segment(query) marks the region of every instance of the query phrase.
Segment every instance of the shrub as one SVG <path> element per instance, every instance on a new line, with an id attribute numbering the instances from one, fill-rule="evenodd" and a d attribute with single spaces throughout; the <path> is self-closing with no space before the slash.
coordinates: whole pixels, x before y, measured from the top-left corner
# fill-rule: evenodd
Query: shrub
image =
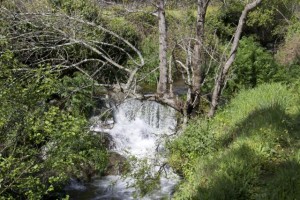
<path id="1" fill-rule="evenodd" d="M 248 89 L 253 88 L 258 85 L 264 83 L 268 83 L 281 80 L 283 71 L 278 64 L 274 61 L 273 57 L 270 52 L 269 52 L 258 44 L 253 37 L 243 37 L 240 43 L 236 59 L 232 68 L 231 76 L 228 81 L 226 89 L 226 93 L 231 95 L 236 92 L 244 88 Z"/>
<path id="2" fill-rule="evenodd" d="M 87 129 L 88 123 L 85 115 L 82 111 L 86 109 L 85 104 L 92 101 L 87 98 L 86 94 L 91 94 L 91 87 L 81 87 L 89 82 L 81 77 L 75 77 L 71 82 L 68 78 L 62 79 L 58 73 L 53 73 L 51 67 L 43 66 L 34 70 L 31 70 L 14 59 L 12 53 L 6 53 L 0 56 L 0 64 L 2 68 L 0 72 L 0 114 L 0 187 L 0 196 L 4 199 L 46 199 L 61 198 L 61 190 L 71 176 L 79 178 L 87 179 L 95 173 L 101 173 L 106 166 L 106 151 L 100 138 L 89 133 Z M 54 100 L 53 94 L 59 97 Z M 19 70 L 25 68 L 29 70 Z"/>
<path id="3" fill-rule="evenodd" d="M 285 41 L 279 48 L 277 52 L 276 57 L 277 61 L 283 65 L 290 67 L 293 65 L 298 65 L 299 67 L 300 61 L 300 23 L 298 22 L 294 23 L 288 28 L 288 31 L 286 36 Z"/>

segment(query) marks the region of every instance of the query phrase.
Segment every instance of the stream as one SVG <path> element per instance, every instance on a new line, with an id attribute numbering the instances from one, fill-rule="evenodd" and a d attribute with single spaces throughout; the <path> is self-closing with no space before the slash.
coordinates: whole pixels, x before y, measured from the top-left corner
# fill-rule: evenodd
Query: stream
<path id="1" fill-rule="evenodd" d="M 111 136 L 113 144 L 110 151 L 118 154 L 127 159 L 136 161 L 130 163 L 132 171 L 126 177 L 122 177 L 121 174 L 110 175 L 99 178 L 94 178 L 89 184 L 82 184 L 73 179 L 70 184 L 66 189 L 71 199 L 78 200 L 85 200 L 112 199 L 116 200 L 143 199 L 170 199 L 175 187 L 179 180 L 179 178 L 166 163 L 166 150 L 164 146 L 166 140 L 174 135 L 177 124 L 176 111 L 171 108 L 152 101 L 142 101 L 130 99 L 117 106 L 113 106 L 113 119 L 110 119 L 105 122 L 101 121 L 97 116 L 93 117 L 94 124 L 91 128 L 92 132 L 107 133 Z M 158 188 L 153 191 L 142 198 L 138 196 L 140 191 L 134 186 L 136 182 L 133 174 L 139 173 L 139 170 L 144 169 L 146 163 L 148 171 L 144 173 L 153 177 L 160 171 L 161 175 L 159 180 L 160 184 Z"/>

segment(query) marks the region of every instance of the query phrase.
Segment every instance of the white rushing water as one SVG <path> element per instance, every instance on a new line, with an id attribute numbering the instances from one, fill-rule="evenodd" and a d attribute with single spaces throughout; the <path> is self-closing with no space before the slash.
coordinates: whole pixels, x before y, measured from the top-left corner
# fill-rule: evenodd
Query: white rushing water
<path id="1" fill-rule="evenodd" d="M 91 129 L 97 132 L 107 132 L 112 138 L 114 144 L 111 150 L 127 158 L 136 157 L 137 162 L 131 166 L 133 173 L 137 172 L 141 166 L 140 161 L 146 161 L 150 167 L 150 172 L 146 172 L 149 174 L 154 174 L 158 172 L 166 161 L 165 158 L 165 151 L 164 147 L 165 139 L 169 137 L 175 133 L 175 129 L 177 125 L 176 115 L 176 111 L 171 108 L 152 101 L 142 101 L 130 99 L 118 106 L 114 106 L 114 123 L 109 120 L 107 124 L 96 120 L 95 124 Z M 135 179 L 129 176 L 125 179 L 120 176 L 107 176 L 103 178 L 96 180 L 88 187 L 93 188 L 93 193 L 96 195 L 90 195 L 85 199 L 134 199 L 134 196 L 138 190 L 129 186 L 135 183 Z M 178 180 L 177 175 L 173 173 L 171 169 L 165 166 L 160 181 L 160 188 L 142 199 L 160 199 L 168 197 L 170 198 L 173 190 Z"/>
<path id="2" fill-rule="evenodd" d="M 174 109 L 162 105 L 152 101 L 146 101 L 142 102 L 137 100 L 130 100 L 117 107 L 114 116 L 116 122 L 113 128 L 109 132 L 113 138 L 115 145 L 115 150 L 122 155 L 127 156 L 131 155 L 135 156 L 140 159 L 145 158 L 149 158 L 154 159 L 157 154 L 157 149 L 161 149 L 161 145 L 164 143 L 163 138 L 174 133 L 177 124 L 176 117 L 176 113 Z"/>

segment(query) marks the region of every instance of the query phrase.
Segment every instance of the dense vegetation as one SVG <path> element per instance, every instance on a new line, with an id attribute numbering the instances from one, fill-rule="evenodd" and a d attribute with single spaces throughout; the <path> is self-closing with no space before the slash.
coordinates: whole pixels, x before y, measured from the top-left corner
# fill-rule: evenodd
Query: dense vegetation
<path id="1" fill-rule="evenodd" d="M 299 88 L 289 88 L 281 84 L 264 84 L 254 89 L 242 91 L 221 111 L 217 114 L 213 120 L 197 119 L 190 124 L 182 136 L 171 145 L 172 155 L 169 160 L 174 168 L 183 173 L 186 181 L 179 187 L 179 191 L 175 197 L 179 199 L 295 199 L 299 198 L 300 176 L 300 153 L 299 148 L 300 142 L 299 105 Z"/>
<path id="2" fill-rule="evenodd" d="M 159 64 L 158 19 L 153 13 L 155 9 L 150 1 L 116 1 L 111 5 L 92 0 L 5 0 L 0 2 L 0 187 L 0 199 L 43 199 L 64 198 L 63 189 L 70 177 L 88 180 L 94 175 L 101 175 L 107 167 L 107 151 L 103 137 L 90 133 L 88 119 L 92 115 L 99 96 L 112 91 L 111 84 L 125 85 L 133 71 L 138 70 L 134 80 L 147 91 L 155 91 L 159 73 L 156 69 Z M 265 1 L 255 10 L 249 14 L 237 54 L 222 94 L 220 110 L 214 118 L 206 119 L 205 114 L 209 108 L 211 92 L 214 86 L 216 74 L 229 53 L 228 47 L 246 1 L 229 0 L 225 2 L 212 0 L 207 10 L 205 28 L 206 56 L 205 73 L 206 79 L 201 90 L 201 102 L 182 134 L 169 145 L 170 153 L 169 163 L 184 178 L 175 194 L 176 199 L 296 199 L 300 197 L 300 138 L 299 109 L 300 41 L 299 0 L 279 0 Z M 168 1 L 166 5 L 166 14 L 168 29 L 168 56 L 178 60 L 177 65 L 169 61 L 175 82 L 186 74 L 178 67 L 178 63 L 185 63 L 189 55 L 188 49 L 194 44 L 189 39 L 194 37 L 196 17 L 196 1 L 185 0 L 183 1 Z M 135 68 L 141 61 L 139 51 L 142 55 L 145 63 L 141 68 Z M 176 94 L 178 99 L 187 99 L 186 94 Z"/>
<path id="3" fill-rule="evenodd" d="M 175 199 L 298 199 L 300 184 L 299 178 L 300 170 L 299 147 L 300 143 L 299 110 L 299 52 L 299 44 L 296 39 L 299 35 L 299 13 L 288 17 L 289 21 L 286 25 L 279 20 L 277 11 L 283 2 L 278 1 L 276 5 L 270 6 L 263 5 L 258 10 L 251 13 L 247 22 L 248 26 L 240 45 L 231 76 L 227 83 L 223 96 L 224 102 L 230 101 L 212 120 L 204 117 L 197 117 L 191 121 L 180 137 L 175 140 L 170 146 L 171 155 L 169 159 L 171 166 L 177 170 L 184 178 L 175 195 Z M 235 12 L 234 6 L 225 11 L 225 21 L 237 19 L 232 16 Z M 227 25 L 222 25 L 223 29 L 220 36 L 225 37 Z M 271 82 L 281 82 L 281 84 L 268 84 Z M 280 43 L 276 44 L 277 39 Z M 265 33 L 268 37 L 263 36 Z"/>
<path id="4" fill-rule="evenodd" d="M 11 53 L 6 53 L 1 55 L 0 61 L 1 69 L 0 75 L 1 79 L 0 84 L 1 88 L 0 97 L 1 104 L 0 109 L 1 113 L 0 122 L 1 127 L 0 166 L 0 193 L 1 199 L 13 199 L 18 198 L 31 199 L 52 198 L 57 197 L 55 192 L 60 192 L 64 184 L 66 184 L 70 177 L 76 177 L 87 180 L 96 172 L 100 173 L 106 168 L 106 151 L 103 145 L 102 138 L 88 133 L 88 123 L 86 114 L 93 104 L 90 98 L 92 92 L 88 89 L 77 90 L 85 83 L 90 81 L 81 75 L 75 73 L 73 77 L 67 77 L 59 78 L 59 74 L 52 73 L 46 70 L 36 69 L 29 74 L 17 71 L 24 66 L 13 58 Z M 59 94 L 63 100 L 52 99 L 54 94 Z"/>

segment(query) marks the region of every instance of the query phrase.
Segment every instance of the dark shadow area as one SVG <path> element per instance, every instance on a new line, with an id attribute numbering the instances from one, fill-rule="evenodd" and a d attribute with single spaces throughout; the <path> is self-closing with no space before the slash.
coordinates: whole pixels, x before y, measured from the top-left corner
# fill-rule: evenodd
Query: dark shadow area
<path id="1" fill-rule="evenodd" d="M 236 140 L 239 136 L 245 136 L 250 137 L 252 133 L 258 132 L 264 129 L 271 128 L 275 130 L 273 133 L 277 135 L 279 140 L 281 140 L 280 143 L 283 147 L 287 146 L 291 142 L 296 142 L 300 137 L 300 112 L 296 117 L 292 117 L 288 115 L 282 107 L 278 104 L 275 104 L 270 107 L 256 110 L 251 113 L 233 129 L 229 130 L 225 137 L 221 138 L 220 142 L 221 146 L 228 146 Z M 292 140 L 287 141 L 288 138 L 282 136 L 287 136 Z M 270 136 L 274 138 L 274 135 Z"/>

